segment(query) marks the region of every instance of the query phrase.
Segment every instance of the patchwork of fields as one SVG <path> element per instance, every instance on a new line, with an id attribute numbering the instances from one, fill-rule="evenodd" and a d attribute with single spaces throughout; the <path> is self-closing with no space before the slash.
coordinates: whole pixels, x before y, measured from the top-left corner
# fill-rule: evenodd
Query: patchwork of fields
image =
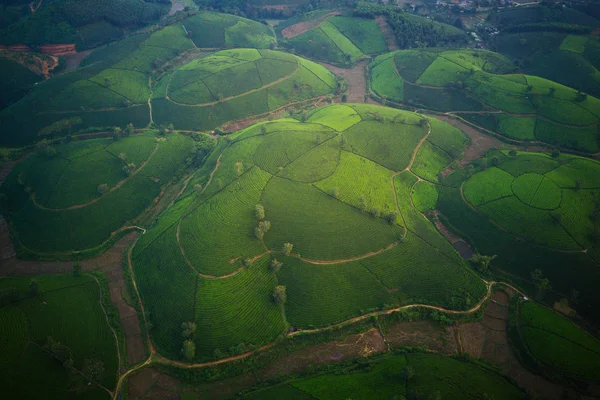
<path id="1" fill-rule="evenodd" d="M 3 211 L 10 222 L 16 246 L 24 256 L 33 256 L 37 253 L 56 254 L 93 248 L 108 240 L 117 231 L 147 208 L 159 194 L 162 186 L 172 178 L 184 165 L 184 160 L 191 155 L 192 139 L 176 134 L 163 138 L 157 137 L 155 133 L 148 133 L 114 139 L 98 139 L 75 142 L 58 146 L 55 155 L 37 154 L 29 157 L 18 165 L 7 178 L 1 188 L 4 200 Z"/>
<path id="2" fill-rule="evenodd" d="M 222 151 L 213 171 L 198 191 L 190 193 L 160 217 L 156 225 L 140 238 L 133 250 L 133 267 L 144 303 L 151 313 L 153 342 L 162 354 L 177 358 L 180 344 L 175 340 L 182 322 L 195 321 L 203 332 L 196 338 L 196 359 L 204 360 L 258 346 L 271 341 L 289 327 L 304 328 L 329 325 L 369 311 L 417 302 L 457 309 L 470 308 L 486 293 L 485 285 L 465 264 L 453 249 L 411 202 L 412 186 L 437 175 L 452 159 L 448 154 L 460 157 L 466 144 L 465 134 L 450 126 L 412 113 L 370 105 L 330 105 L 311 113 L 305 123 L 290 119 L 257 124 L 234 134 L 231 141 Z M 286 286 L 288 302 L 282 310 L 271 300 L 270 293 L 277 284 Z M 429 207 L 435 207 L 436 188 L 432 184 L 427 193 Z M 431 155 L 440 154 L 434 164 L 426 161 Z M 279 260 L 284 266 L 273 269 L 272 260 Z M 400 177 L 415 179 L 410 184 Z"/>
<path id="3" fill-rule="evenodd" d="M 407 50 L 378 56 L 370 66 L 371 88 L 378 96 L 413 107 L 443 112 L 451 112 L 476 125 L 516 141 L 537 141 L 594 154 L 599 151 L 600 109 L 600 100 L 557 83 L 535 76 L 511 74 L 515 66 L 506 58 L 496 53 L 474 50 L 427 51 Z"/>
<path id="4" fill-rule="evenodd" d="M 261 49 L 237 49 L 220 51 L 194 60 L 180 67 L 160 80 L 154 89 L 152 99 L 154 122 L 161 124 L 174 123 L 179 129 L 209 129 L 229 121 L 255 114 L 262 114 L 282 107 L 288 104 L 322 96 L 333 92 L 337 86 L 336 78 L 323 67 L 310 61 L 286 53 Z"/>
<path id="5" fill-rule="evenodd" d="M 310 58 L 326 61 L 337 65 L 350 66 L 358 59 L 364 56 L 382 53 L 388 50 L 385 40 L 381 31 L 375 20 L 369 19 L 348 17 L 333 15 L 312 29 L 283 41 L 282 44 L 300 54 Z"/>

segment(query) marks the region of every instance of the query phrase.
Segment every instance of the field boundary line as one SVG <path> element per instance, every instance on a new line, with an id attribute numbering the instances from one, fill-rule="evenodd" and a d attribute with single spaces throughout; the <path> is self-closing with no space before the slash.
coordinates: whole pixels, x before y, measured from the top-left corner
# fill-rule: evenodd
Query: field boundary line
<path id="1" fill-rule="evenodd" d="M 118 366 L 116 376 L 118 382 L 121 367 L 122 367 L 121 353 L 117 334 L 115 330 L 111 324 L 103 304 L 104 296 L 103 289 L 102 291 L 102 286 L 96 276 L 89 275 L 93 277 L 97 285 L 100 294 L 99 299 L 99 304 L 105 317 L 107 323 L 112 332 L 114 337 L 117 350 L 118 362 Z M 120 326 L 120 320 L 119 323 Z"/>
<path id="2" fill-rule="evenodd" d="M 66 211 L 83 208 L 95 203 L 101 200 L 105 195 L 114 191 L 121 187 L 124 183 L 128 181 L 140 172 L 148 163 L 155 154 L 159 148 L 159 144 L 156 142 L 155 148 L 145 161 L 141 164 L 139 168 L 134 171 L 130 175 L 113 186 L 109 191 L 102 195 L 86 203 L 74 205 L 66 208 L 49 208 L 41 205 L 36 201 L 35 196 L 35 192 L 30 195 L 30 198 L 35 206 L 43 210 L 57 212 Z"/>
<path id="3" fill-rule="evenodd" d="M 112 398 L 115 394 L 103 385 L 91 379 L 81 371 L 71 366 L 71 370 L 74 371 L 85 378 L 90 382 L 92 382 L 98 387 L 105 390 Z M 45 348 L 37 343 L 31 340 L 27 343 L 35 346 L 52 357 L 60 361 L 57 357 Z"/>
<path id="4" fill-rule="evenodd" d="M 180 106 L 187 107 L 204 107 L 213 106 L 218 104 L 227 102 L 241 97 L 252 94 L 275 85 L 289 79 L 296 74 L 300 69 L 300 64 L 301 63 L 297 62 L 297 66 L 295 70 L 290 74 L 271 82 L 270 83 L 259 88 L 249 90 L 249 91 L 233 96 L 228 97 L 215 101 L 206 103 L 190 104 L 186 104 L 177 102 L 173 100 L 169 97 L 167 85 L 167 92 L 165 98 L 169 101 Z"/>

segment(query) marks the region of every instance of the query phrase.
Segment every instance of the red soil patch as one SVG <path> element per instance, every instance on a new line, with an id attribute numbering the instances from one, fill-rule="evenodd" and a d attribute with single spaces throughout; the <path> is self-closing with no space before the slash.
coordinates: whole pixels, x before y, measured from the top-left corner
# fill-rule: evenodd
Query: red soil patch
<path id="1" fill-rule="evenodd" d="M 375 20 L 379 26 L 388 47 L 389 51 L 392 51 L 400 49 L 398 44 L 397 39 L 393 30 L 390 26 L 385 16 L 377 16 Z"/>
<path id="2" fill-rule="evenodd" d="M 318 26 L 328 18 L 333 15 L 339 15 L 342 13 L 339 11 L 334 11 L 329 13 L 318 19 L 309 21 L 300 22 L 283 29 L 281 33 L 283 37 L 287 39 L 292 38 Z"/>
<path id="3" fill-rule="evenodd" d="M 344 77 L 348 85 L 348 102 L 364 102 L 364 98 L 366 94 L 366 73 L 365 69 L 368 63 L 367 61 L 362 61 L 357 63 L 353 68 L 349 69 L 340 68 L 326 63 L 319 63 L 336 75 Z"/>
<path id="4" fill-rule="evenodd" d="M 415 321 L 413 322 L 398 322 L 391 325 L 386 328 L 386 341 L 396 347 L 405 346 L 424 346 L 433 351 L 445 354 L 453 354 L 457 352 L 457 345 L 454 336 L 454 327 L 442 326 L 432 321 Z"/>
<path id="5" fill-rule="evenodd" d="M 73 55 L 77 53 L 75 48 L 76 44 L 48 44 L 46 45 L 39 46 L 39 52 L 43 54 L 47 54 L 56 56 L 60 56 Z"/>
<path id="6" fill-rule="evenodd" d="M 383 338 L 377 329 L 373 328 L 363 333 L 352 335 L 341 341 L 336 341 L 308 346 L 295 352 L 282 356 L 259 373 L 265 379 L 270 377 L 305 371 L 309 366 L 341 361 L 358 357 L 363 357 L 375 353 L 385 352 L 387 348 Z"/>

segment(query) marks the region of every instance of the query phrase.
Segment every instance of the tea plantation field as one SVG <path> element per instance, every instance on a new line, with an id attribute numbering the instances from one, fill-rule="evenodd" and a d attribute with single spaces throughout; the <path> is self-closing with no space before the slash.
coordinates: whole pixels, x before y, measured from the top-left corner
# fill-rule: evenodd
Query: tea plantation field
<path id="1" fill-rule="evenodd" d="M 495 51 L 514 59 L 521 60 L 523 64 L 522 68 L 525 73 L 542 77 L 582 91 L 596 97 L 600 97 L 600 39 L 594 35 L 577 35 L 560 32 L 543 32 L 536 32 L 502 33 L 495 38 L 493 45 Z"/>
<path id="2" fill-rule="evenodd" d="M 310 58 L 326 61 L 340 66 L 350 66 L 358 59 L 366 55 L 380 54 L 388 50 L 385 40 L 377 23 L 372 19 L 347 17 L 343 16 L 331 16 L 314 28 L 291 38 L 281 41 L 284 46 Z"/>
<path id="3" fill-rule="evenodd" d="M 426 218 L 411 203 L 411 193 L 415 184 L 436 176 L 455 157 L 460 157 L 468 141 L 462 132 L 444 123 L 414 113 L 365 104 L 336 104 L 314 110 L 303 123 L 291 118 L 256 124 L 234 134 L 226 145 L 218 146 L 207 162 L 214 170 L 200 172 L 204 178 L 196 190 L 190 191 L 162 215 L 153 227 L 137 241 L 132 254 L 134 273 L 152 324 L 151 338 L 161 354 L 175 358 L 181 357 L 181 323 L 195 320 L 199 331 L 196 337 L 196 360 L 213 359 L 240 352 L 272 341 L 289 327 L 304 328 L 326 326 L 370 311 L 418 302 L 456 309 L 469 309 L 486 293 L 486 287 Z M 287 287 L 287 303 L 281 307 L 274 303 L 271 296 L 277 284 Z M 417 192 L 433 208 L 438 188 L 431 184 L 431 188 Z M 438 155 L 435 163 L 429 163 L 423 158 Z M 274 259 L 283 265 L 273 267 Z"/>
<path id="4" fill-rule="evenodd" d="M 0 381 L 7 396 L 13 398 L 35 398 L 42 392 L 47 399 L 110 399 L 109 394 L 95 384 L 100 384 L 111 389 L 115 387 L 118 369 L 117 346 L 116 339 L 107 322 L 106 317 L 99 304 L 99 288 L 94 279 L 88 276 L 48 275 L 35 278 L 40 292 L 34 295 L 28 288 L 32 279 L 25 277 L 0 277 L 0 291 L 15 290 L 17 300 L 0 308 L 0 329 L 3 339 L 0 344 L 3 356 L 0 360 L 0 367 L 3 371 Z M 88 386 L 88 380 L 64 367 L 63 362 L 70 358 L 74 369 L 84 372 L 87 360 L 94 359 L 103 363 L 104 372 Z M 62 345 L 53 355 L 47 345 L 49 336 Z"/>
<path id="5" fill-rule="evenodd" d="M 488 398 L 501 399 L 524 399 L 528 397 L 522 390 L 494 371 L 465 362 L 435 354 L 415 353 L 406 355 L 381 357 L 370 361 L 361 367 L 355 366 L 345 371 L 297 380 L 251 393 L 242 398 L 253 399 L 278 399 L 282 398 L 297 399 L 371 399 L 375 398 L 384 399 L 400 396 L 407 398 L 451 398 L 474 399 Z M 463 379 L 466 375 L 470 379 Z"/>
<path id="6" fill-rule="evenodd" d="M 431 51 L 407 50 L 378 56 L 370 66 L 370 85 L 373 92 L 381 97 L 413 107 L 453 113 L 478 126 L 517 141 L 537 141 L 594 154 L 599 151 L 600 100 L 563 85 L 535 76 L 510 73 L 516 68 L 508 59 L 498 54 L 485 51 L 468 50 Z"/>
<path id="7" fill-rule="evenodd" d="M 288 104 L 332 93 L 338 87 L 335 77 L 323 67 L 313 62 L 290 54 L 265 49 L 236 49 L 220 51 L 194 60 L 166 75 L 157 83 L 152 96 L 152 102 L 154 121 L 161 124 L 174 123 L 178 129 L 206 129 L 215 127 L 225 122 L 255 114 L 262 114 L 282 107 Z"/>
<path id="8" fill-rule="evenodd" d="M 599 172 L 600 164 L 596 161 L 579 157 L 564 155 L 554 158 L 546 154 L 521 152 L 513 153 L 494 151 L 468 168 L 450 175 L 444 179 L 444 186 L 438 188 L 437 208 L 442 214 L 446 223 L 473 245 L 475 250 L 481 254 L 496 255 L 492 265 L 501 274 L 507 273 L 518 277 L 519 281 L 531 285 L 533 271 L 539 269 L 550 282 L 555 296 L 571 298 L 570 294 L 576 289 L 581 296 L 576 305 L 577 311 L 592 318 L 598 318 L 597 308 L 600 302 L 594 283 L 600 278 L 597 266 L 600 261 L 600 247 L 597 238 L 600 226 L 598 222 L 598 203 L 600 199 Z M 569 265 L 569 273 L 565 273 L 564 265 Z"/>
<path id="9" fill-rule="evenodd" d="M 114 126 L 125 127 L 129 122 L 138 128 L 145 128 L 151 121 L 151 110 L 149 106 L 150 93 L 164 91 L 164 86 L 154 81 L 175 60 L 204 48 L 245 47 L 264 48 L 275 42 L 274 34 L 269 27 L 254 21 L 230 15 L 208 12 L 202 12 L 177 23 L 166 26 L 152 33 L 140 33 L 96 50 L 82 62 L 82 67 L 39 84 L 19 101 L 0 111 L 0 145 L 19 146 L 48 137 L 58 137 L 94 127 L 109 129 Z M 288 83 L 272 89 L 271 108 L 267 108 L 266 90 L 248 98 L 217 108 L 212 119 L 214 126 L 240 116 L 267 111 L 293 101 L 330 92 L 336 85 L 331 75 L 321 68 L 305 62 L 305 68 L 299 68 Z M 198 125 L 198 118 L 208 119 L 209 108 L 200 110 L 194 109 L 175 111 L 170 103 L 161 107 L 160 100 L 154 100 L 159 102 L 156 107 L 156 120 L 163 123 L 166 115 L 182 115 L 176 119 L 169 119 L 177 128 L 194 129 L 203 129 L 209 125 L 205 122 Z M 200 80 L 190 87 L 181 87 L 181 93 L 195 89 L 201 98 L 202 93 Z M 287 95 L 293 85 L 300 87 L 297 94 Z M 212 79 L 227 79 L 228 77 L 216 74 Z M 274 65 L 263 69 L 279 69 L 282 65 Z M 266 70 L 265 84 L 272 81 Z M 67 128 L 64 123 L 70 119 L 74 121 Z M 288 68 L 283 68 L 287 75 L 291 73 Z M 219 95 L 221 91 L 215 90 L 214 97 Z M 190 113 L 201 117 L 189 117 Z M 193 79 L 186 84 L 194 84 Z"/>
<path id="10" fill-rule="evenodd" d="M 533 358 L 533 363 L 548 367 L 572 378 L 596 381 L 600 381 L 600 341 L 576 325 L 568 319 L 554 311 L 531 301 L 519 303 L 517 313 L 519 327 L 516 335 L 526 348 L 523 356 Z"/>
<path id="11" fill-rule="evenodd" d="M 151 131 L 143 134 L 122 137 L 118 140 L 111 139 L 97 139 L 73 142 L 57 146 L 54 155 L 40 153 L 30 156 L 18 165 L 7 178 L 0 189 L 3 197 L 2 210 L 10 225 L 15 245 L 22 256 L 32 256 L 36 253 L 53 254 L 89 249 L 100 245 L 110 238 L 112 234 L 147 208 L 159 194 L 162 186 L 170 180 L 184 165 L 185 159 L 190 156 L 193 143 L 192 139 L 176 134 L 160 137 Z M 129 172 L 124 171 L 129 166 Z"/>

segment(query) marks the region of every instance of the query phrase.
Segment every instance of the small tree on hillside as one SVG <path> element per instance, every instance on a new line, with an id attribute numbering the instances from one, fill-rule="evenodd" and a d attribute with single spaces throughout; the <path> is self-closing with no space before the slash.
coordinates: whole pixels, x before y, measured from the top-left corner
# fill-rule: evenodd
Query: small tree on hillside
<path id="1" fill-rule="evenodd" d="M 240 161 L 239 161 L 235 163 L 234 167 L 237 175 L 240 176 L 244 171 L 244 166 L 242 162 Z"/>
<path id="2" fill-rule="evenodd" d="M 492 261 L 496 258 L 496 255 L 489 256 L 483 255 L 477 253 L 467 260 L 479 271 L 483 273 L 487 273 L 489 270 L 489 265 L 490 267 Z"/>
<path id="3" fill-rule="evenodd" d="M 551 287 L 549 279 L 544 277 L 542 272 L 540 269 L 536 269 L 531 273 L 531 277 L 534 284 L 535 284 L 537 293 L 536 292 L 536 297 L 538 300 L 542 300 L 546 292 L 551 289 Z"/>
<path id="4" fill-rule="evenodd" d="M 281 305 L 285 304 L 285 303 L 287 299 L 286 286 L 282 285 L 278 285 L 274 288 L 273 295 L 273 299 L 276 304 Z"/>
<path id="5" fill-rule="evenodd" d="M 195 356 L 195 352 L 196 348 L 194 341 L 188 339 L 183 342 L 182 350 L 181 351 L 185 359 L 189 361 L 193 360 Z"/>
<path id="6" fill-rule="evenodd" d="M 103 195 L 109 191 L 109 185 L 105 183 L 104 184 L 100 184 L 97 188 L 97 190 L 100 195 Z"/>
<path id="7" fill-rule="evenodd" d="M 259 239 L 259 240 L 263 240 L 264 236 L 264 231 L 260 229 L 261 228 L 257 226 L 254 231 L 255 237 Z"/>
<path id="8" fill-rule="evenodd" d="M 283 265 L 283 263 L 274 258 L 271 261 L 271 271 L 274 273 L 276 273 L 280 270 Z"/>
<path id="9" fill-rule="evenodd" d="M 271 227 L 271 225 L 270 221 L 266 220 L 262 220 L 264 221 L 260 221 L 258 227 L 265 233 L 269 231 Z"/>
<path id="10" fill-rule="evenodd" d="M 127 163 L 127 156 L 124 152 L 120 152 L 118 157 L 123 163 Z"/>
<path id="11" fill-rule="evenodd" d="M 182 336 L 185 338 L 193 338 L 197 328 L 195 323 L 193 322 L 183 322 L 181 326 L 182 332 Z"/>
<path id="12" fill-rule="evenodd" d="M 255 213 L 258 220 L 261 220 L 265 218 L 265 211 L 264 206 L 260 204 L 256 204 L 255 207 Z"/>
<path id="13" fill-rule="evenodd" d="M 135 133 L 135 129 L 132 123 L 129 123 L 126 127 L 124 131 L 124 134 L 127 136 L 129 136 Z"/>
<path id="14" fill-rule="evenodd" d="M 129 163 L 123 167 L 123 172 L 127 175 L 125 176 L 129 176 L 135 171 L 136 167 L 136 164 L 132 163 Z"/>
<path id="15" fill-rule="evenodd" d="M 289 256 L 291 255 L 293 247 L 293 244 L 292 244 L 288 242 L 286 244 L 285 242 L 282 251 L 284 255 Z"/>
<path id="16" fill-rule="evenodd" d="M 196 195 L 199 196 L 202 194 L 203 186 L 201 184 L 197 183 L 196 185 L 195 183 L 193 187 Z"/>
<path id="17" fill-rule="evenodd" d="M 335 199 L 339 199 L 339 190 L 336 186 L 332 191 L 332 195 Z"/>

